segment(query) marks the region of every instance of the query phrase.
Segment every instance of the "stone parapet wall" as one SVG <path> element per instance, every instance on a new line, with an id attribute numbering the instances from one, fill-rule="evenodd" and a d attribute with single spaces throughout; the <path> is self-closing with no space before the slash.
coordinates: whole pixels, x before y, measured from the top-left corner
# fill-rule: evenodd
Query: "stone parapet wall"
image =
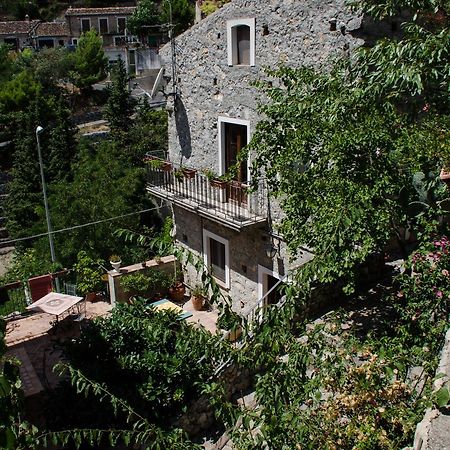
<path id="1" fill-rule="evenodd" d="M 445 450 L 450 449 L 450 415 L 444 413 L 435 408 L 427 410 L 423 419 L 418 425 L 416 431 L 413 450 Z M 450 389 L 450 327 L 445 335 L 445 342 L 441 354 L 440 362 L 436 374 L 446 374 L 442 377 L 434 381 L 434 392 L 445 386 Z"/>

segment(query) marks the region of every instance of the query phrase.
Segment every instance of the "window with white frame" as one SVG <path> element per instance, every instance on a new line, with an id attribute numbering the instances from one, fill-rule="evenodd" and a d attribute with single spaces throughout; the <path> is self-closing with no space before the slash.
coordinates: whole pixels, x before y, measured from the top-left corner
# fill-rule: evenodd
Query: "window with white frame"
<path id="1" fill-rule="evenodd" d="M 99 33 L 102 35 L 109 33 L 108 20 L 107 18 L 100 18 L 98 19 L 99 27 Z"/>
<path id="2" fill-rule="evenodd" d="M 126 25 L 126 18 L 124 17 L 120 17 L 118 18 L 117 19 L 117 31 L 119 34 L 123 34 L 125 33 Z"/>
<path id="3" fill-rule="evenodd" d="M 90 30 L 91 28 L 91 22 L 90 18 L 82 18 L 81 21 L 81 32 L 84 33 Z"/>
<path id="4" fill-rule="evenodd" d="M 227 21 L 227 46 L 228 66 L 255 66 L 255 18 L 251 18 L 249 19 L 240 19 Z"/>
<path id="5" fill-rule="evenodd" d="M 208 267 L 212 274 L 222 286 L 228 288 L 230 284 L 229 255 L 229 241 L 204 229 L 203 233 L 204 255 L 205 264 Z"/>

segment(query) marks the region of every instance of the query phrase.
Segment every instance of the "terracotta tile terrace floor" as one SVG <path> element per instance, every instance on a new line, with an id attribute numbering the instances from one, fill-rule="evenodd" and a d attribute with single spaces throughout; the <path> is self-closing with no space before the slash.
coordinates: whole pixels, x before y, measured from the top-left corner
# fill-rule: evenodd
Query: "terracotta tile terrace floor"
<path id="1" fill-rule="evenodd" d="M 59 381 L 58 375 L 53 372 L 54 365 L 61 360 L 61 351 L 58 344 L 63 340 L 78 336 L 80 331 L 79 323 L 64 319 L 55 327 L 50 323 L 54 320 L 54 316 L 44 313 L 35 313 L 28 316 L 7 322 L 6 334 L 7 356 L 15 357 L 21 361 L 20 374 L 25 397 L 31 396 L 47 389 L 56 387 Z M 89 303 L 89 301 L 86 305 L 86 319 L 108 315 L 111 310 L 111 304 L 104 302 Z"/>
<path id="2" fill-rule="evenodd" d="M 44 313 L 33 313 L 31 315 L 8 322 L 6 333 L 7 355 L 14 357 L 21 361 L 20 372 L 24 392 L 26 397 L 34 395 L 44 390 L 55 388 L 59 381 L 58 375 L 53 372 L 53 366 L 61 360 L 62 353 L 58 346 L 64 340 L 76 337 L 80 334 L 80 324 L 63 318 L 58 325 L 53 326 L 54 316 Z M 187 322 L 203 327 L 214 334 L 217 330 L 216 325 L 218 314 L 213 310 L 195 311 L 189 300 L 180 306 L 186 311 L 192 313 L 192 317 L 186 318 Z M 86 319 L 108 315 L 112 308 L 110 303 L 100 302 L 86 302 Z"/>

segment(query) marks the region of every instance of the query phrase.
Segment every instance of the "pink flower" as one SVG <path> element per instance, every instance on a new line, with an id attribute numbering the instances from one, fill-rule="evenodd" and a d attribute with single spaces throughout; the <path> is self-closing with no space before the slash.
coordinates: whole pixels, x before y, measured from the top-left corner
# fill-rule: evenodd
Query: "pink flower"
<path id="1" fill-rule="evenodd" d="M 449 271 L 447 269 L 443 269 L 441 273 L 443 274 L 441 275 L 448 277 L 449 275 Z"/>
<path id="2" fill-rule="evenodd" d="M 442 298 L 443 296 L 442 290 L 441 292 L 439 289 L 436 293 L 436 297 L 438 298 Z"/>

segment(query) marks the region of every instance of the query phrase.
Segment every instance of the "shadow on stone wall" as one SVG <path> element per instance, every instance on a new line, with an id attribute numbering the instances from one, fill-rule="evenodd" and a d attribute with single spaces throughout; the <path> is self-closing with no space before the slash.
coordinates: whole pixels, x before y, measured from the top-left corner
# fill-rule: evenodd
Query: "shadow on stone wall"
<path id="1" fill-rule="evenodd" d="M 187 158 L 187 159 L 191 157 L 192 149 L 191 136 L 189 122 L 186 110 L 182 101 L 178 96 L 175 104 L 175 118 L 176 128 L 180 146 L 181 152 L 181 158 Z"/>

